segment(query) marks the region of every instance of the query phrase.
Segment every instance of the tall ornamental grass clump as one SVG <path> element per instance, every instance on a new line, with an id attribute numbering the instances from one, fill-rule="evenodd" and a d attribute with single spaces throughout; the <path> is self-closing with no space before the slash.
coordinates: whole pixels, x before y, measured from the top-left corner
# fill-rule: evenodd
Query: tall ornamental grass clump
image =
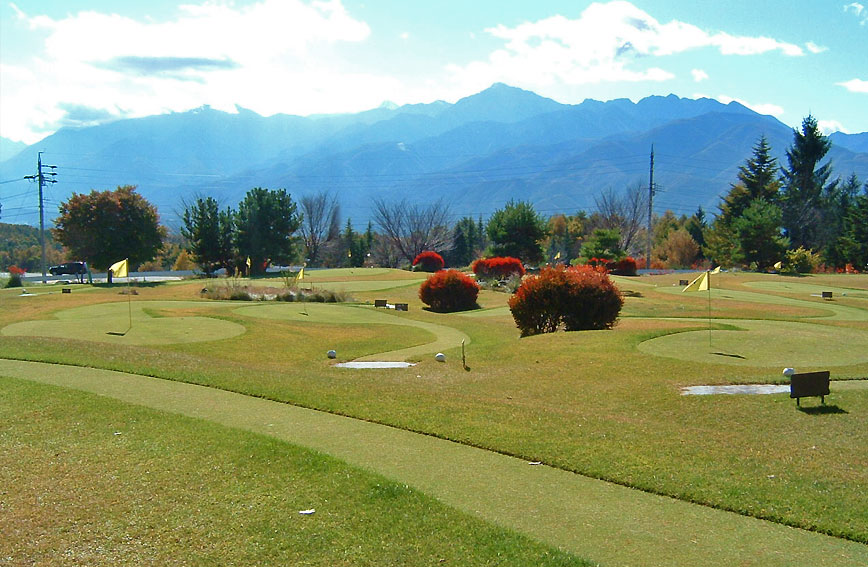
<path id="1" fill-rule="evenodd" d="M 476 308 L 479 286 L 474 280 L 458 270 L 451 269 L 438 271 L 421 284 L 419 292 L 420 300 L 432 310 L 438 312 L 449 312 L 462 311 Z"/>
<path id="2" fill-rule="evenodd" d="M 444 268 L 445 262 L 441 255 L 433 251 L 423 251 L 414 258 L 412 265 L 416 271 L 429 272 L 436 272 Z"/>
<path id="3" fill-rule="evenodd" d="M 477 259 L 470 267 L 478 279 L 507 278 L 514 275 L 521 277 L 525 274 L 525 269 L 520 259 L 512 257 L 493 257 Z"/>
<path id="4" fill-rule="evenodd" d="M 508 302 L 511 312 L 522 337 L 544 333 L 555 332 L 562 328 L 567 331 L 609 329 L 615 324 L 624 302 L 620 292 L 604 270 L 588 266 L 564 267 L 545 267 L 539 275 L 527 278 Z"/>

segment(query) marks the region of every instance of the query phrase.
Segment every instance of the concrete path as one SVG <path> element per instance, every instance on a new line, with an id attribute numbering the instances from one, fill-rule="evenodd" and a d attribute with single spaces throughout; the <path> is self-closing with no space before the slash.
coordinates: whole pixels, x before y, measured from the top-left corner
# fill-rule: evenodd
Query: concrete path
<path id="1" fill-rule="evenodd" d="M 653 566 L 739 565 L 768 567 L 801 565 L 847 567 L 868 566 L 868 546 L 646 493 L 464 445 L 385 426 L 206 387 L 110 371 L 0 359 L 0 374 L 95 393 L 135 404 L 202 419 L 278 438 L 300 446 L 309 447 L 420 490 L 455 508 L 606 565 Z"/>

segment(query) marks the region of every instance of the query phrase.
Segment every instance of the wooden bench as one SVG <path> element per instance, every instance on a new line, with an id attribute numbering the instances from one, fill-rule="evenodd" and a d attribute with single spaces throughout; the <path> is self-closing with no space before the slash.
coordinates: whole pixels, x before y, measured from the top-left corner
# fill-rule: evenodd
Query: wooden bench
<path id="1" fill-rule="evenodd" d="M 62 287 L 62 294 L 70 294 L 72 290 L 69 288 L 64 287 L 63 289 Z"/>
<path id="2" fill-rule="evenodd" d="M 374 307 L 377 308 L 386 308 L 387 304 L 387 300 L 383 299 L 378 299 L 374 300 Z"/>
<path id="3" fill-rule="evenodd" d="M 831 300 L 833 296 L 833 292 L 829 291 L 825 291 L 821 292 L 821 297 L 825 300 Z"/>
<path id="4" fill-rule="evenodd" d="M 395 310 L 398 311 L 408 311 L 408 304 L 406 303 L 396 303 L 395 306 Z"/>
<path id="5" fill-rule="evenodd" d="M 689 280 L 686 280 L 682 279 L 680 280 L 679 281 L 679 286 L 684 286 L 689 285 Z"/>
<path id="6" fill-rule="evenodd" d="M 800 397 L 821 397 L 821 403 L 825 404 L 824 397 L 830 393 L 830 371 L 819 371 L 817 372 L 799 373 L 793 374 L 790 378 L 791 382 L 790 387 L 790 397 L 795 398 L 797 402 L 797 406 L 800 406 Z"/>

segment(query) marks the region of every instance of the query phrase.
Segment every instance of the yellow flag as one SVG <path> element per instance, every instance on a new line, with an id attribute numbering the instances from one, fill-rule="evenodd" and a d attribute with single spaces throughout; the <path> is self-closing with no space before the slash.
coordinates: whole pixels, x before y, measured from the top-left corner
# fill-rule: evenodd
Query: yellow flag
<path id="1" fill-rule="evenodd" d="M 301 267 L 300 271 L 299 271 L 296 279 L 299 280 L 303 279 L 304 277 L 304 267 Z"/>
<path id="2" fill-rule="evenodd" d="M 556 260 L 560 259 L 561 255 L 561 253 L 559 250 L 558 253 L 554 256 L 554 260 Z"/>
<path id="3" fill-rule="evenodd" d="M 719 274 L 721 270 L 721 266 L 717 266 L 709 273 L 714 274 Z"/>
<path id="4" fill-rule="evenodd" d="M 772 266 L 777 270 L 780 270 L 782 267 L 782 262 L 780 261 L 779 261 Z"/>
<path id="5" fill-rule="evenodd" d="M 246 260 L 246 264 L 248 268 L 248 270 L 251 266 L 251 260 L 249 256 L 248 256 Z"/>
<path id="6" fill-rule="evenodd" d="M 109 269 L 112 273 L 114 277 L 128 277 L 128 258 L 123 260 L 115 263 L 110 266 Z"/>
<path id="7" fill-rule="evenodd" d="M 709 281 L 709 273 L 710 272 L 706 271 L 694 280 L 687 286 L 681 292 L 696 291 L 705 291 L 710 288 Z"/>

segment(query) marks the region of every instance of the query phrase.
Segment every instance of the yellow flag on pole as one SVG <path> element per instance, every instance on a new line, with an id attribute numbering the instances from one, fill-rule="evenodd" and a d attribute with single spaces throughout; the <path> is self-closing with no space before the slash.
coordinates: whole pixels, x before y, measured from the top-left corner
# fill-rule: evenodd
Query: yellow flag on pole
<path id="1" fill-rule="evenodd" d="M 709 273 L 714 274 L 719 274 L 721 270 L 721 266 L 717 266 Z"/>
<path id="2" fill-rule="evenodd" d="M 112 273 L 114 277 L 128 277 L 128 258 L 123 260 L 115 263 L 110 266 L 109 269 Z"/>
<path id="3" fill-rule="evenodd" d="M 682 292 L 695 291 L 705 291 L 710 289 L 709 281 L 709 273 L 707 270 L 694 280 L 682 290 Z"/>
<path id="4" fill-rule="evenodd" d="M 554 260 L 557 260 L 561 258 L 561 253 L 559 250 L 558 253 L 554 256 Z"/>
<path id="5" fill-rule="evenodd" d="M 251 266 L 251 260 L 249 256 L 248 256 L 246 260 L 246 265 L 248 268 L 248 270 Z"/>
<path id="6" fill-rule="evenodd" d="M 782 262 L 780 261 L 779 261 L 773 265 L 774 269 L 779 270 L 781 270 L 782 266 Z"/>
<path id="7" fill-rule="evenodd" d="M 304 267 L 301 267 L 301 268 L 299 271 L 296 279 L 298 280 L 302 280 L 304 277 Z"/>

